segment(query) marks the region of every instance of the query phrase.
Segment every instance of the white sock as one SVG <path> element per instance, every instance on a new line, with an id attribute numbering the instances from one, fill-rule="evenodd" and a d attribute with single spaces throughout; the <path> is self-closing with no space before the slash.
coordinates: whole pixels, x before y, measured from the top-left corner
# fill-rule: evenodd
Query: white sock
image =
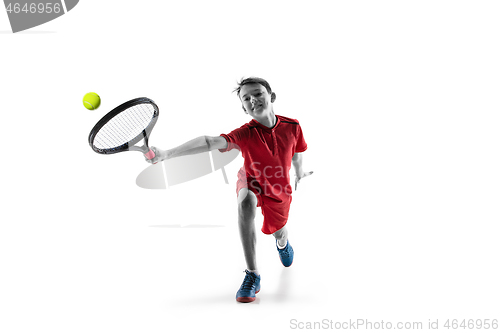
<path id="1" fill-rule="evenodd" d="M 280 240 L 277 241 L 277 245 L 279 249 L 284 249 L 286 247 L 287 243 L 287 239 L 284 240 L 284 241 L 284 245 L 281 245 L 280 242 Z M 283 240 L 281 240 L 282 243 L 283 241 Z"/>
<path id="2" fill-rule="evenodd" d="M 249 270 L 248 268 L 248 271 L 253 273 L 257 275 L 258 276 L 260 276 L 260 274 L 258 270 Z"/>

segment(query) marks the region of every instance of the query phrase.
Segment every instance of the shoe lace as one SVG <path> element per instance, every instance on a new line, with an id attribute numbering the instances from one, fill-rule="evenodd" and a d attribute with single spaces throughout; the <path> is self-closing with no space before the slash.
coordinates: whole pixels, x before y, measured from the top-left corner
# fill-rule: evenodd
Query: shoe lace
<path id="1" fill-rule="evenodd" d="M 251 290 L 254 286 L 256 281 L 256 277 L 254 275 L 247 271 L 244 271 L 247 273 L 242 284 L 241 289 L 244 290 Z"/>
<path id="2" fill-rule="evenodd" d="M 290 257 L 290 251 L 288 246 L 283 249 L 279 249 L 281 250 L 279 252 L 281 257 L 286 257 L 286 258 Z"/>

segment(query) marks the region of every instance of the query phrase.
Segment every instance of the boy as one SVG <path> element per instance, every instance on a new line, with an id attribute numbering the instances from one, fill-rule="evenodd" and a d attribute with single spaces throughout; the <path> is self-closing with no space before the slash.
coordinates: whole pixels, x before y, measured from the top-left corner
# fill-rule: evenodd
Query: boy
<path id="1" fill-rule="evenodd" d="M 169 150 L 162 150 L 152 147 L 156 154 L 155 158 L 148 162 L 155 163 L 166 159 L 218 149 L 223 152 L 236 148 L 240 150 L 244 159 L 244 166 L 239 170 L 237 185 L 238 219 L 239 231 L 247 266 L 246 275 L 242 284 L 236 295 L 236 300 L 240 302 L 251 302 L 255 300 L 255 294 L 260 291 L 260 275 L 257 269 L 255 248 L 256 242 L 254 219 L 257 207 L 261 207 L 264 217 L 262 233 L 271 234 L 276 238 L 276 244 L 282 264 L 287 268 L 292 264 L 294 252 L 288 240 L 288 235 L 286 227 L 292 192 L 289 177 L 289 172 L 292 163 L 296 172 L 295 189 L 301 179 L 311 174 L 302 170 L 302 153 L 308 148 L 297 120 L 275 115 L 273 106 L 276 96 L 268 82 L 261 78 L 251 77 L 241 81 L 235 90 L 242 103 L 243 110 L 253 118 L 253 120 L 228 134 L 222 134 L 217 137 L 202 136 Z"/>

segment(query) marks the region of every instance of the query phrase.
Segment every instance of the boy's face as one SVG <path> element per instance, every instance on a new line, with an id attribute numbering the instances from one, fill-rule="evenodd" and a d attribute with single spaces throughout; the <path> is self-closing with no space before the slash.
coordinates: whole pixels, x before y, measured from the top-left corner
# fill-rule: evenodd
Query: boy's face
<path id="1" fill-rule="evenodd" d="M 271 104 L 273 103 L 276 97 L 274 93 L 269 94 L 266 88 L 260 84 L 256 83 L 248 84 L 241 87 L 239 95 L 244 111 L 253 117 L 257 117 L 258 118 L 265 115 L 272 110 Z"/>

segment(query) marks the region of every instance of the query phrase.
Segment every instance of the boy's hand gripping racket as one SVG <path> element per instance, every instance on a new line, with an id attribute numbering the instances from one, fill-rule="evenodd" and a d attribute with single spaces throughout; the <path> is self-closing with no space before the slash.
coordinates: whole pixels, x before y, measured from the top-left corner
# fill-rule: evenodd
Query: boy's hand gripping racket
<path id="1" fill-rule="evenodd" d="M 117 107 L 104 116 L 94 127 L 91 131 L 89 137 L 89 144 L 95 152 L 102 154 L 112 154 L 127 151 L 141 151 L 148 160 L 154 159 L 155 153 L 148 147 L 148 138 L 159 116 L 159 110 L 157 105 L 150 98 L 136 98 L 125 103 Z M 142 139 L 144 139 L 144 145 L 138 147 L 134 145 Z"/>

